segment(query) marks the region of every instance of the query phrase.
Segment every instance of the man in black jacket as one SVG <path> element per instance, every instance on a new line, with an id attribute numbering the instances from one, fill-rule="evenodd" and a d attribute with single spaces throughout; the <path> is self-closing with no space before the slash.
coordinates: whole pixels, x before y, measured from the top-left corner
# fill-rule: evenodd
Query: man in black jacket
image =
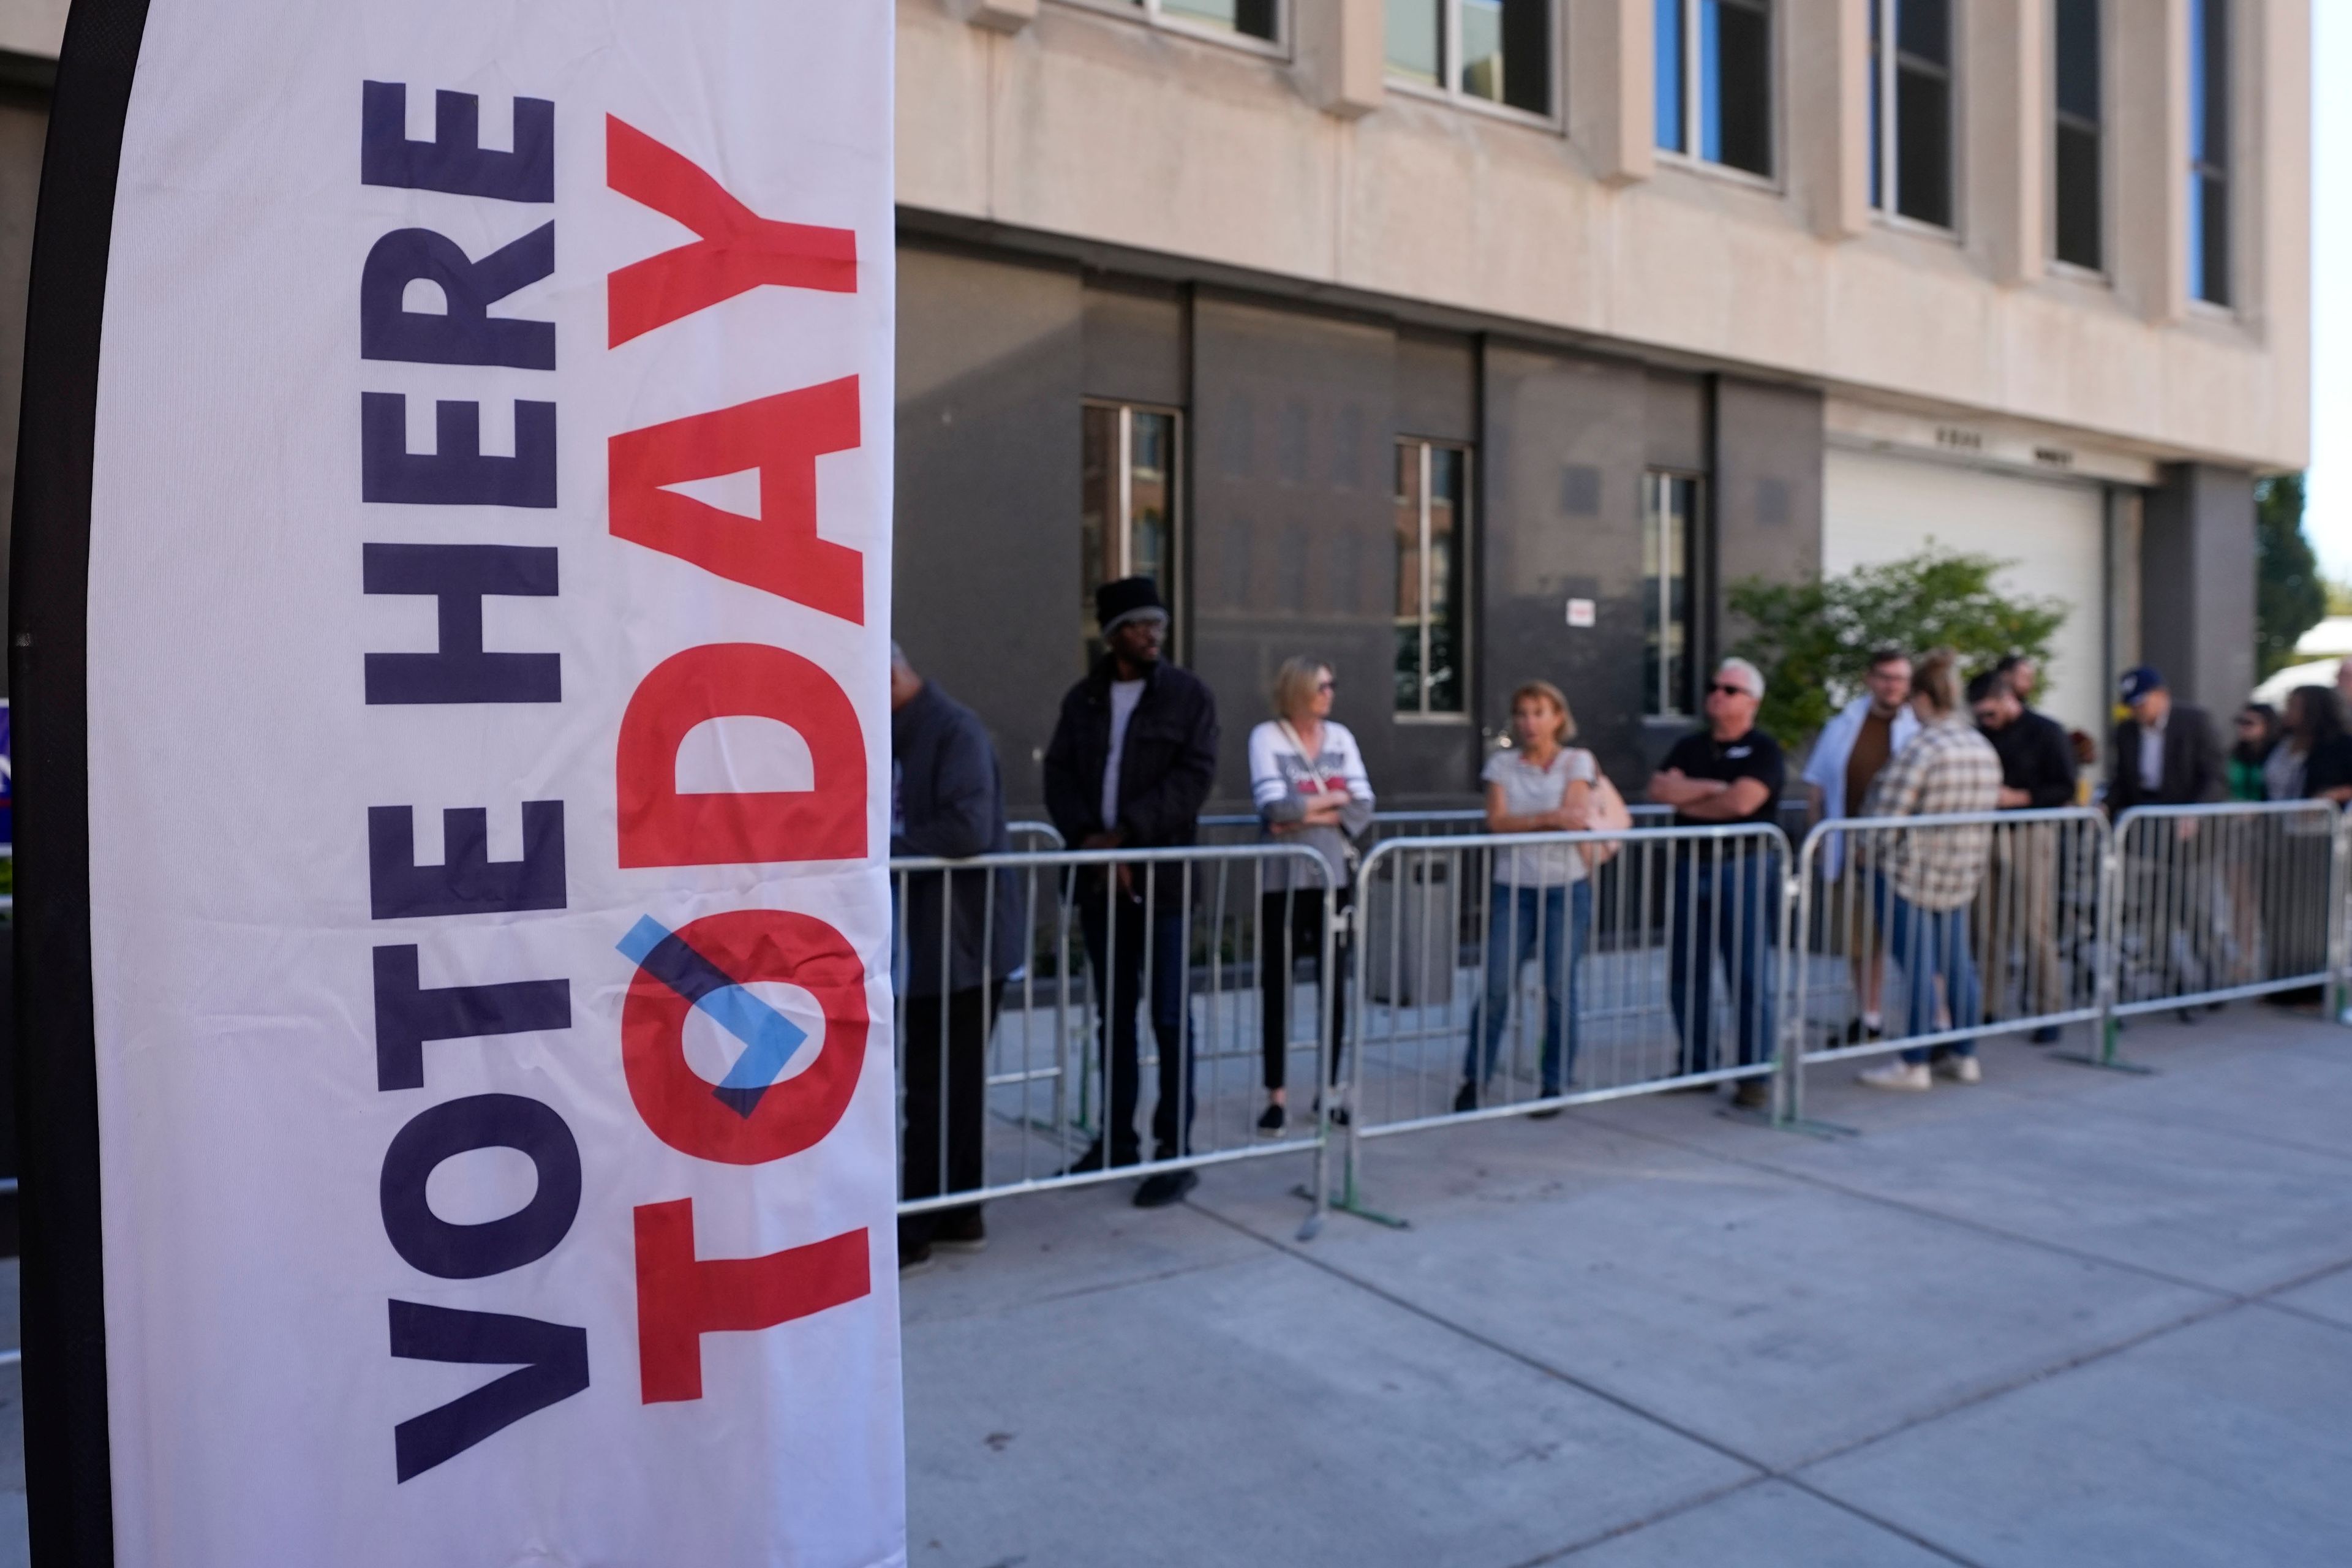
<path id="1" fill-rule="evenodd" d="M 1169 616 L 1152 579 L 1134 576 L 1106 584 L 1096 594 L 1106 652 L 1092 671 L 1066 694 L 1044 763 L 1046 809 L 1066 841 L 1082 850 L 1181 847 L 1195 842 L 1199 812 L 1213 783 L 1219 732 L 1213 696 L 1199 679 L 1161 660 Z M 1194 1096 L 1187 1026 L 1185 881 L 1178 866 L 1137 864 L 1082 869 L 1073 888 L 1100 1009 L 1108 1102 L 1106 1133 L 1071 1168 L 1085 1172 L 1137 1163 L 1141 1151 L 1134 1121 L 1139 1096 L 1136 1006 L 1149 959 L 1151 1016 L 1159 1048 L 1159 1097 L 1152 1121 L 1158 1160 L 1185 1153 Z M 1174 1203 L 1198 1184 L 1192 1171 L 1158 1172 L 1143 1183 L 1134 1201 L 1145 1208 Z"/>
<path id="2" fill-rule="evenodd" d="M 1974 911 L 1978 948 L 1983 958 L 1986 1009 L 1992 1017 L 2010 1016 L 2011 982 L 2018 991 L 2017 1007 L 2044 1016 L 2065 1011 L 2068 972 L 2062 968 L 2055 935 L 2061 840 L 2077 830 L 2055 822 L 2006 825 L 1995 832 L 1990 865 Z M 2075 768 L 2071 743 L 2063 726 L 2026 706 L 2003 669 L 1978 676 L 1967 691 L 1978 725 L 2001 761 L 2002 781 L 1997 802 L 2002 810 L 2042 810 L 2071 806 L 2075 801 Z M 2030 1037 L 2034 1044 L 2054 1044 L 2060 1030 L 2045 1024 Z"/>
<path id="3" fill-rule="evenodd" d="M 2223 800 L 2227 795 L 2226 767 L 2212 723 L 2203 709 L 2174 702 L 2159 671 L 2144 665 L 2125 673 L 2118 694 L 2132 713 L 2115 731 L 2106 806 L 2111 816 L 2137 805 L 2194 804 Z"/>
<path id="4" fill-rule="evenodd" d="M 989 1038 L 1007 977 L 1022 963 L 1028 928 L 1014 875 L 971 869 L 908 873 L 899 879 L 903 1019 L 898 1041 L 907 1092 L 902 1195 L 912 1200 L 984 1185 L 982 1133 Z M 1000 767 L 987 731 L 977 716 L 919 675 L 894 644 L 891 679 L 893 766 L 892 856 L 959 859 L 1009 850 Z M 904 1215 L 898 1221 L 901 1268 L 928 1263 L 932 1246 L 975 1251 L 986 1242 L 981 1206 L 973 1204 Z"/>
<path id="5" fill-rule="evenodd" d="M 2132 713 L 2115 731 L 2105 807 L 2113 818 L 2137 805 L 2202 804 L 2226 799 L 2227 767 L 2213 725 L 2203 709 L 2174 701 L 2159 670 L 2142 665 L 2125 673 L 2119 684 L 2119 697 Z M 2206 858 L 2156 847 L 2163 841 L 2144 829 L 2125 838 L 2126 897 L 2141 900 L 2141 907 L 2165 909 L 2185 940 L 2185 958 L 2174 942 L 2163 942 L 2152 959 L 2158 971 L 2155 982 L 2178 993 L 2202 989 L 2218 976 L 2215 954 L 2220 945 L 2213 870 Z M 2181 818 L 2170 825 L 2170 837 L 2182 845 L 2193 841 L 2200 826 L 2195 818 Z"/>

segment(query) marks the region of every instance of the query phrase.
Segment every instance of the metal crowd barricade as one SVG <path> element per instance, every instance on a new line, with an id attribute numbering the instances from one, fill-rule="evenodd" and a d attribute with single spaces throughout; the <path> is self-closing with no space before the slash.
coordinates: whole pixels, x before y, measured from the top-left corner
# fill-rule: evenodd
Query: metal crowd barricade
<path id="1" fill-rule="evenodd" d="M 1906 1050 L 1965 1054 L 1984 1036 L 2095 1022 L 2103 1017 L 2107 959 L 2107 825 L 2095 809 L 2072 807 L 1823 821 L 1807 835 L 1797 860 L 1798 910 L 1789 1026 L 1796 1035 L 1781 1109 L 1784 1121 L 1802 1119 L 1803 1067 Z"/>
<path id="2" fill-rule="evenodd" d="M 1055 851 L 1066 847 L 1066 841 L 1058 829 L 1047 822 L 1033 820 L 1014 820 L 1006 824 L 1013 852 L 1042 851 Z"/>
<path id="3" fill-rule="evenodd" d="M 1372 843 L 1401 837 L 1423 837 L 1483 832 L 1486 815 L 1482 807 L 1454 808 L 1375 812 L 1368 837 Z M 1213 814 L 1202 816 L 1198 824 L 1203 843 L 1223 845 L 1257 842 L 1263 838 L 1263 819 L 1255 814 Z"/>
<path id="4" fill-rule="evenodd" d="M 2345 887 L 2346 857 L 2352 847 L 2335 805 L 2323 800 L 2135 807 L 2123 813 L 2115 823 L 2111 876 L 2115 915 L 2113 1015 L 2122 1017 L 2335 984 L 2344 968 L 2345 918 L 2337 890 Z"/>
<path id="5" fill-rule="evenodd" d="M 1329 910 L 1331 874 L 1322 857 L 1305 846 L 1269 844 L 1203 848 L 1027 852 L 961 859 L 894 858 L 896 1031 L 902 1116 L 900 1214 L 953 1208 L 1010 1194 L 1305 1151 L 1317 1156 L 1310 1232 L 1321 1215 L 1329 1110 L 1330 1004 L 1342 963 Z M 1266 1057 L 1260 1032 L 1264 984 L 1286 984 L 1283 1062 L 1293 1104 L 1282 1136 L 1260 1135 Z M 1137 1030 L 1133 1082 L 1114 1052 L 1107 1064 L 1100 1029 L 1104 968 L 1121 979 L 1111 993 Z M 1274 973 L 1285 947 L 1314 966 L 1310 986 Z M 1116 1112 L 1131 1099 L 1138 1146 L 1124 1149 Z"/>
<path id="6" fill-rule="evenodd" d="M 1776 826 L 1729 826 L 1403 838 L 1379 843 L 1360 864 L 1352 921 L 1357 944 L 1343 1066 L 1350 1083 L 1340 1206 L 1377 1219 L 1360 1196 L 1363 1142 L 1425 1128 L 1738 1080 L 1769 1080 L 1773 1071 L 1790 845 Z"/>

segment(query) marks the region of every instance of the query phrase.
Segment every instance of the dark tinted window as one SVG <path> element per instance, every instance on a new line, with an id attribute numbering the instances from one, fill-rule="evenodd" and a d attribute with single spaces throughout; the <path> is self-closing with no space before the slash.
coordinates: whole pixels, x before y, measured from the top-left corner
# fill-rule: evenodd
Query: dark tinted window
<path id="1" fill-rule="evenodd" d="M 2063 261 L 2091 268 L 2103 267 L 2103 133 L 2101 96 L 2100 0 L 2054 0 L 2054 255 Z"/>
<path id="2" fill-rule="evenodd" d="M 1702 106 L 1703 153 L 1710 160 L 1767 176 L 1772 174 L 1770 16 L 1766 0 L 1701 0 L 1700 53 L 1706 91 Z"/>

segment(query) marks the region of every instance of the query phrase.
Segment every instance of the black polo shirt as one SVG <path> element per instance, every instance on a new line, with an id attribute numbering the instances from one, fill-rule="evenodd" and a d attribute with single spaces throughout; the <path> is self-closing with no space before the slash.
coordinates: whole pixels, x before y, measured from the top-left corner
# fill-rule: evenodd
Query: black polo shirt
<path id="1" fill-rule="evenodd" d="M 1736 824 L 1777 825 L 1780 801 L 1785 780 L 1785 760 L 1777 742 L 1759 728 L 1751 727 L 1744 735 L 1727 742 L 1718 742 L 1709 731 L 1703 730 L 1681 739 L 1667 754 L 1661 770 L 1676 770 L 1691 779 L 1733 781 L 1753 778 L 1766 786 L 1762 803 L 1748 816 L 1718 823 L 1698 821 L 1677 810 L 1674 818 L 1676 826 L 1728 826 Z"/>

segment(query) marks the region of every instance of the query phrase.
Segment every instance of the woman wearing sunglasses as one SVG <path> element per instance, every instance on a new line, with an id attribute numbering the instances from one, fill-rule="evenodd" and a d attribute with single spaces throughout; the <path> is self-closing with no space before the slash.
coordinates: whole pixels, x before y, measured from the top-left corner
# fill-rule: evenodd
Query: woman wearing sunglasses
<path id="1" fill-rule="evenodd" d="M 1272 695 L 1276 717 L 1253 728 L 1247 748 L 1253 800 L 1269 840 L 1313 847 L 1327 862 L 1335 913 L 1349 903 L 1354 840 L 1370 826 L 1375 800 L 1357 742 L 1347 728 L 1329 718 L 1337 685 L 1330 667 L 1311 658 L 1293 657 L 1277 672 Z M 1295 860 L 1276 858 L 1264 863 L 1259 921 L 1264 1080 L 1269 1100 L 1256 1125 L 1260 1137 L 1279 1138 L 1286 1129 L 1288 1013 L 1296 958 L 1314 963 L 1318 986 L 1331 999 L 1329 1078 L 1338 1081 L 1347 966 L 1345 923 L 1331 921 L 1335 972 L 1326 979 L 1321 967 L 1327 915 L 1325 889 L 1307 879 Z M 1345 1121 L 1344 1110 L 1335 1106 L 1334 1120 Z"/>

